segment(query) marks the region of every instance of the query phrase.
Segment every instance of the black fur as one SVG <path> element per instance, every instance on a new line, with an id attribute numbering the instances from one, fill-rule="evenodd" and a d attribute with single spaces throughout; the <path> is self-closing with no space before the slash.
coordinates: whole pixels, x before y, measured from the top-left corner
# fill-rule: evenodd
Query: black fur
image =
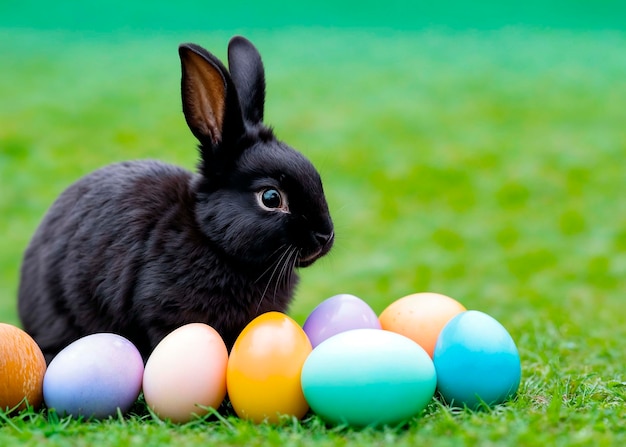
<path id="1" fill-rule="evenodd" d="M 229 349 L 244 326 L 257 315 L 271 310 L 286 311 L 297 282 L 296 268 L 309 265 L 329 251 L 335 237 L 319 174 L 305 157 L 280 141 L 262 123 L 265 92 L 264 69 L 258 52 L 248 40 L 235 36 L 229 45 L 230 72 L 211 54 L 194 44 L 181 45 L 183 111 L 191 130 L 199 140 L 201 159 L 197 173 L 155 161 L 135 161 L 110 165 L 80 179 L 61 194 L 45 216 L 24 255 L 19 293 L 19 314 L 24 327 L 40 345 L 48 362 L 64 347 L 80 337 L 97 332 L 116 332 L 135 342 L 145 359 L 164 336 L 183 324 L 200 321 L 211 325 L 221 333 Z M 282 192 L 281 208 L 267 208 L 258 197 L 269 188 Z"/>

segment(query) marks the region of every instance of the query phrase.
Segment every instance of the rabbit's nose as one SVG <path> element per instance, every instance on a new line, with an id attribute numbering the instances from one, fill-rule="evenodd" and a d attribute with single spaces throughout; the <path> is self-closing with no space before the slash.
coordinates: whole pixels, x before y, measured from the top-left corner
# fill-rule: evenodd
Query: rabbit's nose
<path id="1" fill-rule="evenodd" d="M 334 237 L 334 231 L 331 231 L 329 234 L 316 232 L 314 235 L 319 244 L 323 247 L 327 246 L 327 245 L 333 241 Z"/>

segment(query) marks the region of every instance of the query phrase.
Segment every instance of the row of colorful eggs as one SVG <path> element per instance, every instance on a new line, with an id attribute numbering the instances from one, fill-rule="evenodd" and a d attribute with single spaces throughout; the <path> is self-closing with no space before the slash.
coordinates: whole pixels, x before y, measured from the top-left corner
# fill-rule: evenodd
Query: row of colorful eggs
<path id="1" fill-rule="evenodd" d="M 128 411 L 142 390 L 147 404 L 161 418 L 183 423 L 220 406 L 226 395 L 238 416 L 257 422 L 277 422 L 283 414 L 301 418 L 311 409 L 330 423 L 362 425 L 394 424 L 419 414 L 432 399 L 437 389 L 446 403 L 473 408 L 505 402 L 518 390 L 521 372 L 519 356 L 514 342 L 502 325 L 482 312 L 468 311 L 455 300 L 440 294 L 422 293 L 408 296 L 392 303 L 378 317 L 364 301 L 352 295 L 338 295 L 323 302 L 313 310 L 302 327 L 284 313 L 270 312 L 257 317 L 243 330 L 229 354 L 219 334 L 212 327 L 199 323 L 186 325 L 169 334 L 154 350 L 145 366 L 137 349 L 127 340 L 115 334 L 92 334 L 69 345 L 51 362 L 45 374 L 41 388 L 46 405 L 61 414 L 101 418 Z M 5 385 L 10 383 L 10 367 L 0 377 Z M 34 405 L 42 399 L 35 396 L 30 403 Z M 0 386 L 0 405 L 7 406 L 3 400 Z"/>

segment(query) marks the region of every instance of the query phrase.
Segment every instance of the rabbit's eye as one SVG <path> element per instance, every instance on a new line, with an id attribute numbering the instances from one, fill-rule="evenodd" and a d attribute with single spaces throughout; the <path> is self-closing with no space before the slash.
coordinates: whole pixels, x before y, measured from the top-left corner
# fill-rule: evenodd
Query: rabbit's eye
<path id="1" fill-rule="evenodd" d="M 287 204 L 282 192 L 277 189 L 273 188 L 268 188 L 260 191 L 257 196 L 259 203 L 264 209 L 272 211 L 277 211 L 288 212 Z"/>
<path id="2" fill-rule="evenodd" d="M 282 201 L 280 193 L 275 189 L 267 189 L 262 194 L 262 203 L 268 208 L 280 208 Z"/>

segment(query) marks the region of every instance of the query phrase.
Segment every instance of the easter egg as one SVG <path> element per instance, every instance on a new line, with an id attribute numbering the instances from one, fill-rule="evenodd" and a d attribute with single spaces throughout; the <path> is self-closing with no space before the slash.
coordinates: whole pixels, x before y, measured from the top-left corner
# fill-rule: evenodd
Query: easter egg
<path id="1" fill-rule="evenodd" d="M 303 326 L 303 329 L 309 338 L 313 347 L 314 348 L 326 339 L 338 333 L 353 329 L 366 328 L 380 329 L 381 326 L 376 314 L 366 302 L 356 296 L 348 294 L 340 294 L 327 299 L 318 305 L 307 318 Z"/>
<path id="2" fill-rule="evenodd" d="M 388 331 L 372 329 L 357 329 L 340 333 L 327 339 L 315 348 L 307 359 L 302 369 L 301 382 L 304 395 L 312 410 L 328 422 L 335 424 L 347 424 L 355 426 L 372 426 L 399 423 L 422 412 L 432 399 L 436 388 L 436 375 L 433 362 L 423 348 L 405 336 Z"/>
<path id="3" fill-rule="evenodd" d="M 513 396 L 519 387 L 521 376 L 521 364 L 517 348 L 511 336 L 501 324 L 489 315 L 478 311 L 468 311 L 455 316 L 442 330 L 434 352 L 434 361 L 438 378 L 438 390 L 445 402 L 453 406 L 461 407 L 466 406 L 472 409 L 478 409 L 482 404 L 495 405 L 504 402 Z"/>
<path id="4" fill-rule="evenodd" d="M 456 315 L 466 310 L 464 306 L 457 301 L 447 296 L 436 293 L 425 292 L 409 295 L 399 299 L 390 304 L 380 315 L 379 319 L 383 329 L 398 333 L 407 336 L 423 347 L 432 359 L 436 342 L 443 327 Z"/>
<path id="5" fill-rule="evenodd" d="M 18 410 L 26 408 L 26 401 L 35 408 L 39 407 L 43 399 L 43 381 L 46 368 L 45 358 L 36 342 L 24 331 L 10 324 L 0 323 L 0 410 L 14 409 Z"/>
<path id="6" fill-rule="evenodd" d="M 224 342 L 218 332 L 210 326 L 200 323 L 192 323 L 181 327 L 168 334 L 156 347 L 146 363 L 143 380 L 143 391 L 146 402 L 161 419 L 169 419 L 173 422 L 182 423 L 193 419 L 194 415 L 202 416 L 208 412 L 207 407 L 218 408 L 224 399 L 226 392 L 226 372 L 228 353 Z"/>
<path id="7" fill-rule="evenodd" d="M 257 317 L 246 326 L 235 342 L 230 354 L 227 370 L 227 390 L 232 406 L 239 417 L 258 423 L 265 421 L 275 423 L 279 421 L 281 415 L 290 415 L 301 419 L 309 409 L 300 385 L 300 377 L 303 364 L 312 349 L 309 339 L 297 323 L 286 315 L 278 312 L 268 312 Z"/>
<path id="8" fill-rule="evenodd" d="M 47 406 L 62 415 L 104 418 L 115 415 L 118 411 L 126 412 L 136 400 L 140 392 L 144 367 L 142 358 L 136 347 L 124 337 L 110 333 L 97 333 L 79 339 L 67 346 L 51 361 L 45 374 L 43 386 L 44 400 Z"/>

